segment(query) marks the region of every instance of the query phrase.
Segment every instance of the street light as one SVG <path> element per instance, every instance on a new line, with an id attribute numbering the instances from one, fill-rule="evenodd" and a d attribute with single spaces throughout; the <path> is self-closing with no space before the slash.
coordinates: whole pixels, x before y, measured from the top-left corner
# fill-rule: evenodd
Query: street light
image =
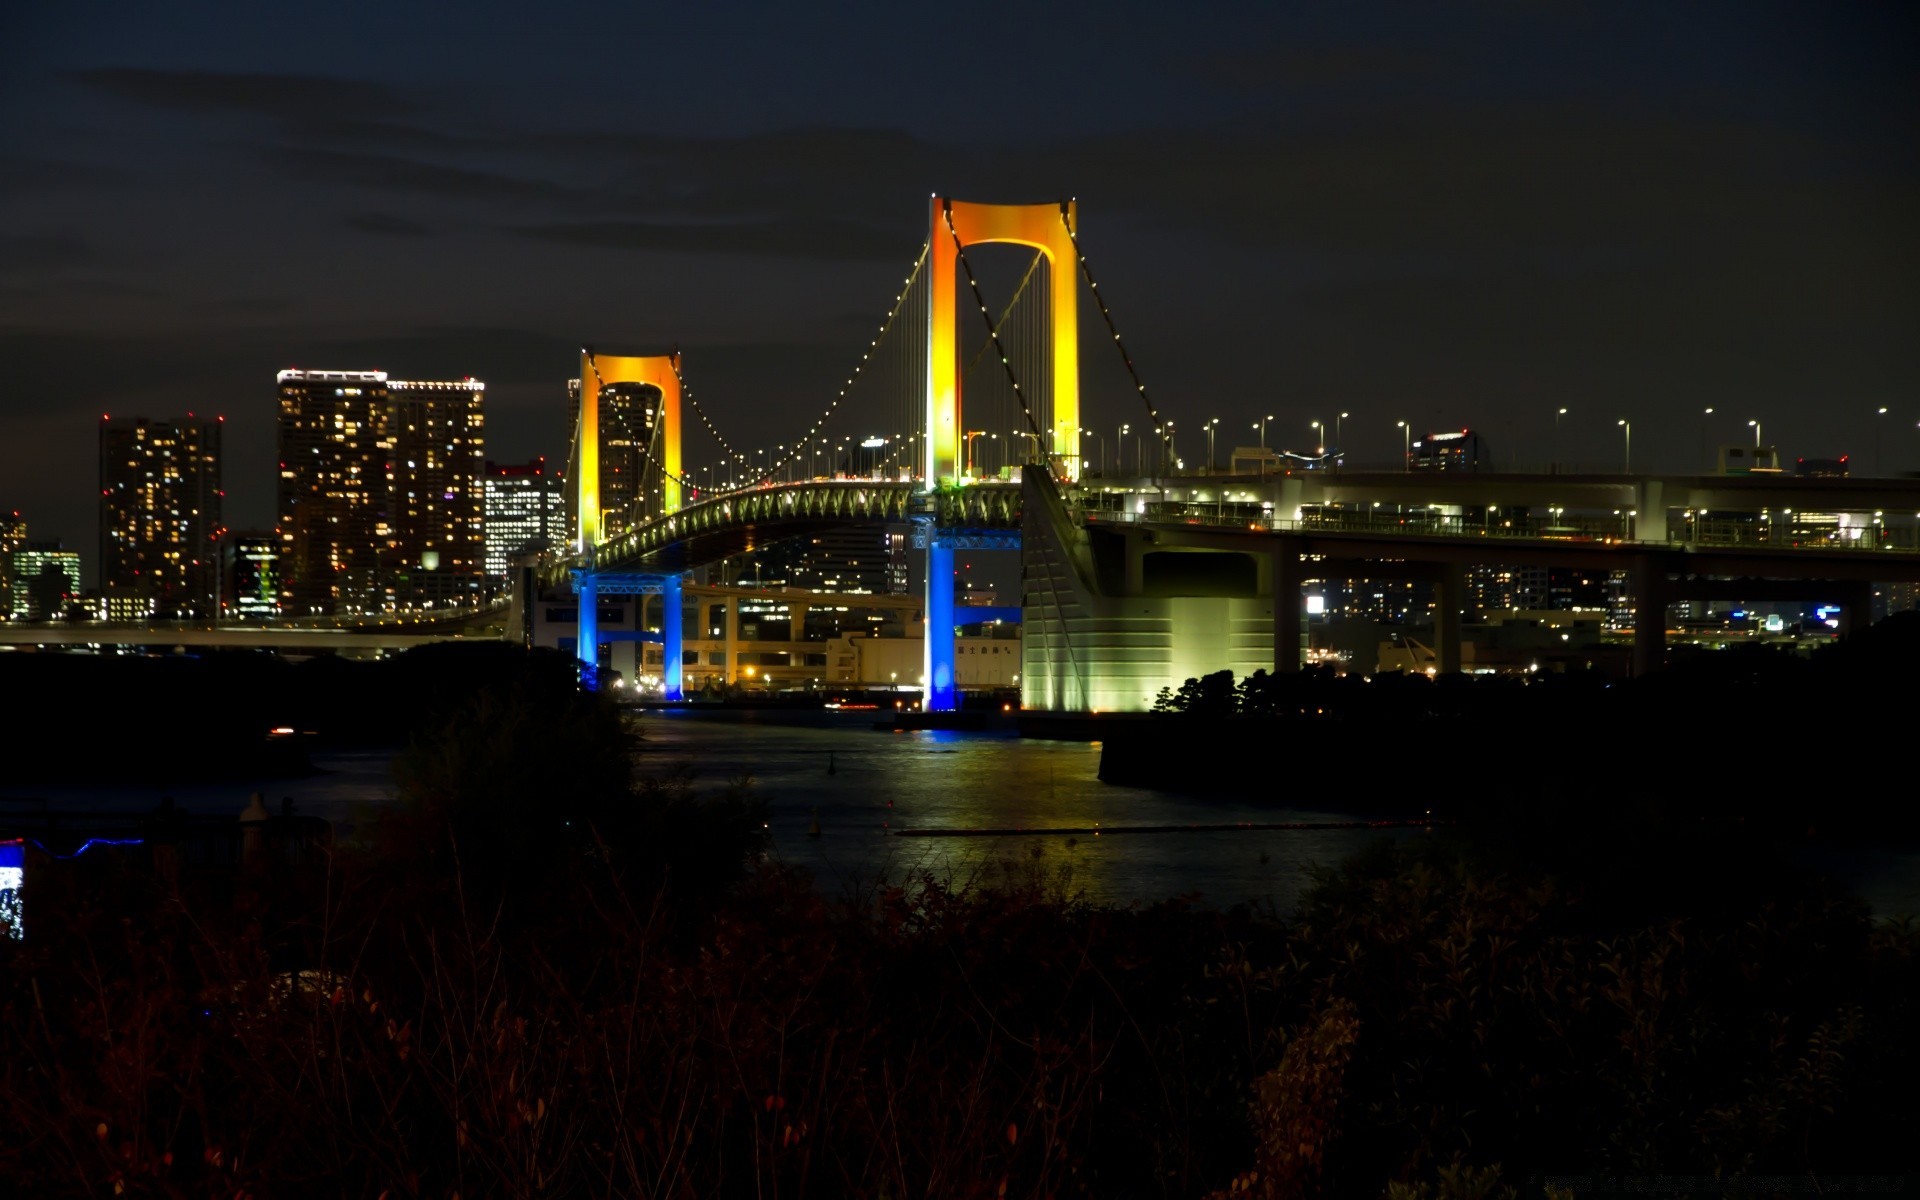
<path id="1" fill-rule="evenodd" d="M 1700 454 L 1702 460 L 1707 459 L 1708 435 L 1708 422 L 1706 418 L 1710 417 L 1715 411 L 1714 407 L 1708 406 L 1703 409 L 1703 417 L 1701 427 Z"/>
<path id="2" fill-rule="evenodd" d="M 1556 473 L 1561 459 L 1560 418 L 1568 413 L 1568 409 L 1563 406 L 1556 410 L 1554 422 L 1554 436 L 1552 469 L 1551 473 Z"/>
<path id="3" fill-rule="evenodd" d="M 1207 435 L 1208 443 L 1207 473 L 1211 474 L 1215 466 L 1215 437 L 1216 427 L 1220 424 L 1220 419 L 1216 417 L 1208 421 L 1204 427 Z"/>
<path id="4" fill-rule="evenodd" d="M 1261 449 L 1265 450 L 1266 446 L 1265 433 L 1266 423 L 1274 419 L 1273 414 L 1268 414 L 1259 421 L 1255 423 L 1254 427 L 1258 429 L 1260 437 L 1259 444 Z"/>
<path id="5" fill-rule="evenodd" d="M 1118 425 L 1115 446 L 1115 472 L 1124 472 L 1124 438 L 1130 431 L 1130 423 L 1122 423 Z"/>
<path id="6" fill-rule="evenodd" d="M 1309 422 L 1311 428 L 1316 432 L 1317 454 L 1325 454 L 1325 442 L 1322 422 L 1314 420 Z"/>
<path id="7" fill-rule="evenodd" d="M 1351 414 L 1343 411 L 1336 414 L 1336 435 L 1334 441 L 1334 450 L 1337 455 L 1342 450 L 1342 422 Z"/>
<path id="8" fill-rule="evenodd" d="M 1762 430 L 1761 422 L 1757 420 L 1750 420 L 1746 423 L 1754 429 L 1755 442 L 1754 444 L 1757 449 L 1761 446 Z"/>
<path id="9" fill-rule="evenodd" d="M 1398 420 L 1395 425 L 1403 430 L 1403 471 L 1409 473 L 1411 469 L 1411 452 L 1410 448 L 1411 428 L 1410 423 L 1404 420 Z"/>
<path id="10" fill-rule="evenodd" d="M 1882 453 L 1881 422 L 1876 422 L 1874 443 L 1875 449 L 1875 468 L 1876 476 L 1885 477 L 1884 461 Z M 1877 415 L 1885 416 L 1889 409 L 1885 406 L 1880 406 L 1877 410 Z"/>
<path id="11" fill-rule="evenodd" d="M 1083 428 L 1080 432 L 1082 436 L 1094 438 L 1100 444 L 1100 474 L 1105 478 L 1106 472 L 1106 444 L 1103 436 L 1090 429 Z"/>
<path id="12" fill-rule="evenodd" d="M 964 435 L 965 455 L 965 472 L 969 478 L 975 477 L 974 464 L 972 448 L 973 439 L 984 436 L 986 431 L 965 431 Z"/>
<path id="13" fill-rule="evenodd" d="M 1625 431 L 1625 466 L 1623 474 L 1631 475 L 1631 423 L 1625 419 L 1621 419 L 1617 423 Z"/>

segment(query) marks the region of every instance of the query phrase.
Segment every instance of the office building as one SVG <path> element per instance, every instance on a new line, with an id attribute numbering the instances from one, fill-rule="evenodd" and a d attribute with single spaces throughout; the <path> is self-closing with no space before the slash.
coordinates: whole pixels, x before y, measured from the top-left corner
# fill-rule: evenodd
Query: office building
<path id="1" fill-rule="evenodd" d="M 565 524 L 565 504 L 560 480 L 548 471 L 544 457 L 524 464 L 485 464 L 483 479 L 483 495 L 485 542 L 485 574 L 494 580 L 506 578 L 510 557 L 564 544 L 569 537 Z"/>
<path id="2" fill-rule="evenodd" d="M 756 554 L 731 560 L 731 576 L 736 582 L 788 586 L 823 592 L 877 594 L 903 594 L 908 590 L 907 535 L 905 530 L 850 527 L 828 529 L 779 542 Z"/>
<path id="3" fill-rule="evenodd" d="M 244 620 L 265 620 L 278 617 L 282 610 L 282 563 L 284 548 L 276 531 L 231 532 L 222 539 L 221 576 L 224 615 Z"/>
<path id="4" fill-rule="evenodd" d="M 11 619 L 14 609 L 14 555 L 26 546 L 27 524 L 17 510 L 0 513 L 0 619 Z"/>
<path id="5" fill-rule="evenodd" d="M 50 620 L 64 618 L 81 596 L 81 566 L 79 552 L 63 550 L 60 541 L 29 542 L 13 554 L 12 618 L 16 620 Z"/>
<path id="6" fill-rule="evenodd" d="M 282 548 L 282 606 L 287 615 L 382 611 L 469 598 L 479 592 L 484 546 L 480 478 L 484 452 L 484 384 L 476 380 L 437 382 L 389 380 L 384 371 L 285 371 L 279 372 L 279 532 Z"/>
<path id="7" fill-rule="evenodd" d="M 219 537 L 222 531 L 221 440 L 224 418 L 198 418 L 191 414 L 179 419 L 103 418 L 99 434 L 99 516 L 100 582 L 110 618 L 206 616 L 216 611 Z"/>

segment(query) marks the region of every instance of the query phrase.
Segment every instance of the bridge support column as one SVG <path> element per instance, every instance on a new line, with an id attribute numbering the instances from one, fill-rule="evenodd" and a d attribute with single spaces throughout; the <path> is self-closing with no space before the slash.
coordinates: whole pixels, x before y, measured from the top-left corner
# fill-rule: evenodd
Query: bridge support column
<path id="1" fill-rule="evenodd" d="M 682 579 L 678 574 L 667 576 L 663 581 L 661 595 L 662 672 L 663 696 L 666 701 L 679 701 L 683 699 L 683 612 Z"/>
<path id="2" fill-rule="evenodd" d="M 574 585 L 577 607 L 576 651 L 582 684 L 589 690 L 598 690 L 598 582 L 590 572 L 582 572 L 575 575 Z"/>
<path id="3" fill-rule="evenodd" d="M 953 577 L 953 546 L 951 541 L 930 532 L 927 544 L 923 704 L 923 711 L 954 711 L 958 709 L 958 692 L 955 674 L 955 639 Z"/>
<path id="4" fill-rule="evenodd" d="M 1301 636 L 1303 612 L 1301 566 L 1298 553 L 1287 543 L 1271 554 L 1273 610 L 1273 670 L 1275 674 L 1299 672 L 1301 666 Z"/>
<path id="5" fill-rule="evenodd" d="M 1638 484 L 1634 522 L 1634 537 L 1639 541 L 1662 542 L 1669 540 L 1668 509 L 1664 494 L 1664 482 L 1656 479 L 1647 479 Z"/>
<path id="6" fill-rule="evenodd" d="M 1840 594 L 1840 607 L 1838 632 L 1844 638 L 1867 627 L 1872 622 L 1873 584 L 1864 582 L 1845 585 Z"/>
<path id="7" fill-rule="evenodd" d="M 1666 566 L 1663 560 L 1650 556 L 1644 556 L 1635 560 L 1630 576 L 1635 598 L 1635 619 L 1633 649 L 1633 677 L 1639 677 L 1662 669 L 1665 664 L 1665 637 L 1667 610 L 1673 591 L 1666 577 Z"/>
<path id="8" fill-rule="evenodd" d="M 1463 567 L 1458 564 L 1446 564 L 1441 567 L 1435 589 L 1435 646 L 1438 672 L 1450 674 L 1460 672 L 1463 667 L 1462 640 L 1462 610 L 1466 599 Z"/>

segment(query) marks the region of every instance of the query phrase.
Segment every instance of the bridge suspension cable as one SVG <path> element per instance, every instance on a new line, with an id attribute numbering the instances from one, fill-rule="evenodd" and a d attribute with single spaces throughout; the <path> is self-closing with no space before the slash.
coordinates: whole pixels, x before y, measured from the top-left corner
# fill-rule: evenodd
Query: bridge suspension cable
<path id="1" fill-rule="evenodd" d="M 910 307 L 909 300 L 916 301 L 911 307 L 918 308 L 916 286 L 922 279 L 930 248 L 929 244 L 923 246 L 895 300 L 894 306 L 879 328 L 878 333 L 833 398 L 808 428 L 805 435 L 780 457 L 771 461 L 767 468 L 744 484 L 743 488 L 756 486 L 784 470 L 803 450 L 816 444 L 822 429 L 840 408 L 896 325 L 901 314 Z"/>
<path id="2" fill-rule="evenodd" d="M 680 385 L 682 398 L 689 404 L 707 432 L 727 455 L 735 455 L 739 453 L 719 430 L 716 425 L 700 405 L 687 383 L 680 361 L 680 350 L 677 342 L 672 349 L 672 369 Z"/>
<path id="3" fill-rule="evenodd" d="M 1077 258 L 1080 270 L 1089 285 L 1090 290 L 1136 390 L 1147 411 L 1155 433 L 1161 439 L 1163 451 L 1170 439 L 1156 407 L 1153 403 L 1118 330 L 1105 299 L 1100 292 L 1087 259 L 1078 243 L 1077 234 L 1070 219 L 1067 205 L 1062 204 L 1060 216 Z"/>

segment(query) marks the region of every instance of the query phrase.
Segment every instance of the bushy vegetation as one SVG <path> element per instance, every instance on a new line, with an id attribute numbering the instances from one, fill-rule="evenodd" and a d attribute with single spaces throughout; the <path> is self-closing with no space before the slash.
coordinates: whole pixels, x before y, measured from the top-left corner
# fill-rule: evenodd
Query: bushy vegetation
<path id="1" fill-rule="evenodd" d="M 1591 879 L 1580 858 L 1434 836 L 1361 856 L 1321 881 L 1295 919 L 1167 903 L 1143 909 L 1098 908 L 1018 880 L 962 893 L 925 878 L 831 898 L 734 841 L 731 885 L 675 891 L 673 874 L 737 829 L 737 798 L 715 811 L 681 778 L 676 819 L 645 822 L 646 848 L 572 835 L 544 820 L 469 836 L 454 793 L 419 811 L 455 813 L 440 832 L 460 850 L 397 861 L 390 850 L 226 881 L 190 875 L 169 893 L 133 858 L 36 874 L 27 943 L 1 947 L 0 1172 L 23 1195 L 1203 1196 L 1500 1195 L 1541 1170 L 1739 1175 L 1894 1169 L 1905 1158 L 1920 1054 L 1920 939 L 1908 925 L 1872 925 L 1857 905 L 1737 844 L 1743 867 L 1713 880 L 1714 904 L 1682 880 Z M 513 886 L 478 861 L 493 853 L 540 866 Z M 479 737 L 510 703 L 456 735 Z M 604 804 L 653 805 L 646 788 Z"/>
<path id="2" fill-rule="evenodd" d="M 0 1181 L 26 1196 L 1029 1196 L 1500 1197 L 1542 1173 L 1810 1176 L 1903 1168 L 1916 1111 L 1909 1082 L 1920 1068 L 1920 936 L 1781 864 L 1765 830 L 1711 821 L 1643 792 L 1593 812 L 1491 800 L 1451 829 L 1364 853 L 1323 878 L 1296 914 L 1091 906 L 1018 872 L 964 891 L 921 877 L 834 897 L 761 858 L 762 820 L 750 785 L 707 790 L 688 775 L 635 780 L 621 715 L 537 663 L 498 686 L 449 691 L 423 714 L 399 768 L 406 808 L 330 858 L 169 878 L 132 851 L 33 865 L 25 943 L 0 942 Z"/>

